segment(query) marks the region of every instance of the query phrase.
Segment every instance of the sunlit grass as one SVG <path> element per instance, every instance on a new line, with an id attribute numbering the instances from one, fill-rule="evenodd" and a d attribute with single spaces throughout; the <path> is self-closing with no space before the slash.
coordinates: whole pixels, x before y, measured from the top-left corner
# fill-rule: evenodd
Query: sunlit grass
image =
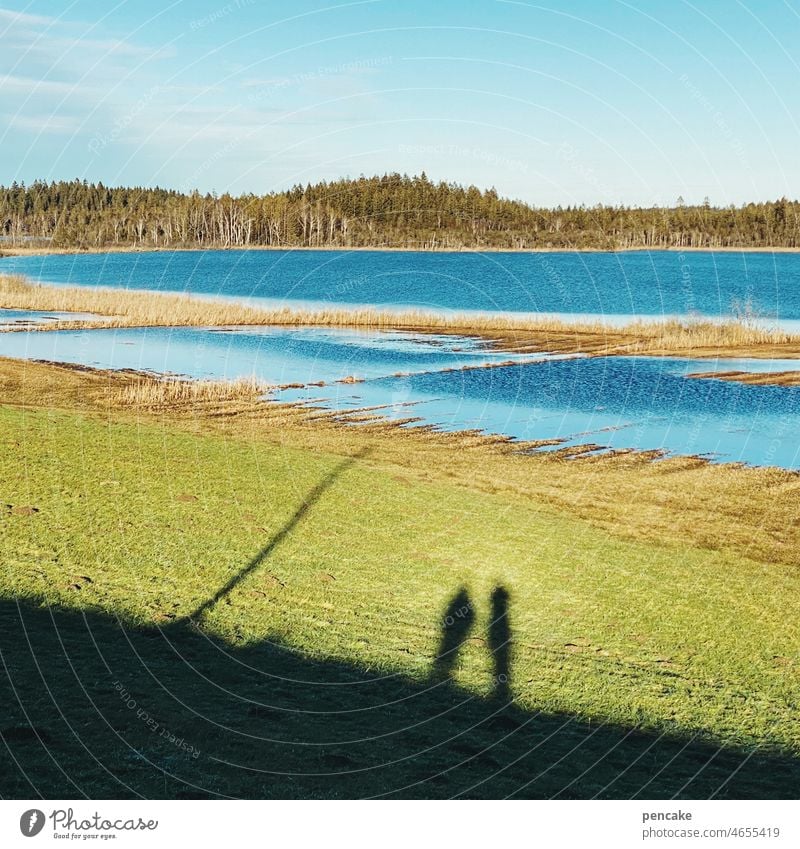
<path id="1" fill-rule="evenodd" d="M 254 402 L 210 401 L 201 417 L 189 397 L 167 412 L 134 418 L 114 401 L 110 419 L 100 415 L 130 376 L 99 375 L 4 361 L 0 373 L 4 400 L 26 405 L 0 408 L 4 449 L 1 455 L 3 595 L 104 611 L 140 624 L 169 623 L 195 610 L 267 545 L 341 459 L 370 449 L 340 475 L 262 564 L 203 616 L 203 628 L 236 646 L 275 637 L 311 656 L 424 679 L 431 673 L 443 610 L 462 585 L 476 604 L 474 635 L 455 668 L 456 682 L 479 695 L 491 691 L 491 663 L 486 648 L 490 593 L 501 584 L 511 593 L 513 644 L 512 687 L 520 705 L 536 710 L 563 711 L 591 720 L 695 734 L 744 745 L 779 745 L 800 753 L 794 682 L 800 639 L 795 612 L 800 601 L 796 512 L 797 476 L 772 470 L 720 469 L 689 461 L 652 463 L 637 457 L 597 462 L 519 456 L 503 441 L 338 427 L 325 420 L 310 423 L 303 412 Z M 32 405 L 38 391 L 49 407 Z"/>

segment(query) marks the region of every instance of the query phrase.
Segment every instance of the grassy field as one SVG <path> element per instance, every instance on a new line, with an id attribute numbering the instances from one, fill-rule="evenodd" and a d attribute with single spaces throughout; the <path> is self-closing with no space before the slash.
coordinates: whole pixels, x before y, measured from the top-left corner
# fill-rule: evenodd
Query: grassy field
<path id="1" fill-rule="evenodd" d="M 34 284 L 20 276 L 0 275 L 0 308 L 97 314 L 97 320 L 61 321 L 42 326 L 42 330 L 81 327 L 259 325 L 288 326 L 359 327 L 473 335 L 486 338 L 502 349 L 520 352 L 546 351 L 570 353 L 575 352 L 608 355 L 645 354 L 708 357 L 732 356 L 777 357 L 800 357 L 800 337 L 777 330 L 764 329 L 746 318 L 719 323 L 700 320 L 635 322 L 618 329 L 603 322 L 571 323 L 552 318 L 431 314 L 423 311 L 383 312 L 373 309 L 328 309 L 322 310 L 270 309 L 183 295 L 84 287 L 58 287 Z"/>
<path id="2" fill-rule="evenodd" d="M 798 475 L 778 471 L 717 468 L 693 460 L 656 461 L 640 455 L 598 460 L 524 456 L 502 439 L 397 432 L 383 424 L 344 429 L 325 416 L 212 393 L 174 398 L 168 413 L 146 410 L 147 396 L 130 391 L 138 378 L 0 360 L 0 551 L 2 578 L 0 731 L 11 759 L 0 780 L 2 796 L 455 796 L 796 796 L 800 785 L 798 710 Z"/>

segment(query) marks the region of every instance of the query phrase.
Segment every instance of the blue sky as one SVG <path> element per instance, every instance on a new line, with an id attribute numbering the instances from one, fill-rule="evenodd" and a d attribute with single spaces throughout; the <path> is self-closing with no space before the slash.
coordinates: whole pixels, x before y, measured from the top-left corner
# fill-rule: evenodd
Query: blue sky
<path id="1" fill-rule="evenodd" d="M 554 0 L 550 2 L 377 0 L 332 4 L 298 0 L 292 3 L 251 0 L 199 0 L 118 2 L 33 0 L 0 11 L 0 183 L 79 177 L 111 184 L 160 185 L 181 189 L 261 193 L 305 181 L 397 171 L 474 184 L 539 205 L 617 203 L 645 205 L 709 199 L 717 205 L 799 194 L 800 160 L 800 6 L 781 0 L 630 0 Z"/>

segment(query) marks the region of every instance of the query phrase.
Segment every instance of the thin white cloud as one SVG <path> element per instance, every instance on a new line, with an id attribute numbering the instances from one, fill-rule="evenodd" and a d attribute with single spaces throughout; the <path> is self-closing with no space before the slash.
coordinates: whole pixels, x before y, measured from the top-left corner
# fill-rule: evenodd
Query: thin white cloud
<path id="1" fill-rule="evenodd" d="M 35 15 L 4 8 L 0 8 L 0 23 L 7 22 L 13 25 L 19 24 L 30 26 L 46 26 L 52 24 L 57 20 L 49 16 Z"/>
<path id="2" fill-rule="evenodd" d="M 49 80 L 44 80 L 18 76 L 6 75 L 0 75 L 0 91 L 3 95 L 10 94 L 29 94 L 36 93 L 59 94 L 69 93 L 74 90 L 75 85 L 71 83 Z"/>
<path id="3" fill-rule="evenodd" d="M 56 59 L 60 61 L 63 56 L 73 50 L 78 50 L 84 59 L 84 64 L 89 64 L 90 59 L 95 59 L 99 56 L 106 60 L 110 57 L 121 57 L 125 58 L 144 57 L 152 59 L 167 58 L 175 55 L 173 48 L 155 48 L 136 44 L 120 39 L 88 39 L 78 35 L 53 37 L 36 33 L 21 32 L 3 36 L 4 42 L 3 47 L 4 51 L 14 50 L 22 53 L 28 58 L 46 57 L 50 60 Z"/>

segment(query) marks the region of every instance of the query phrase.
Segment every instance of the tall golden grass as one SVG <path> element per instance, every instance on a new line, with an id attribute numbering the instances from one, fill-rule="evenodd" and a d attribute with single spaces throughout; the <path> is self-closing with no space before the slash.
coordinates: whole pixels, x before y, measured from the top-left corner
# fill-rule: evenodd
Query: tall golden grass
<path id="1" fill-rule="evenodd" d="M 500 316 L 446 316 L 411 310 L 400 313 L 370 309 L 301 309 L 256 307 L 190 296 L 150 292 L 78 287 L 59 287 L 30 283 L 20 276 L 0 276 L 0 308 L 10 308 L 57 312 L 77 312 L 97 314 L 105 326 L 206 326 L 255 325 L 302 326 L 306 325 L 393 328 L 468 329 L 498 332 L 525 331 L 561 332 L 570 329 L 571 325 L 554 319 L 529 320 Z M 597 332 L 606 329 L 601 323 L 575 326 L 576 331 Z"/>
<path id="2" fill-rule="evenodd" d="M 91 313 L 98 316 L 95 320 L 49 324 L 41 329 L 64 327 L 197 326 L 227 326 L 231 325 L 357 327 L 368 329 L 399 329 L 484 336 L 506 350 L 582 351 L 606 354 L 692 352 L 704 357 L 727 352 L 744 351 L 758 355 L 760 349 L 780 348 L 783 356 L 800 356 L 800 336 L 761 327 L 747 318 L 720 323 L 700 320 L 636 322 L 618 328 L 599 321 L 586 323 L 566 322 L 558 319 L 483 315 L 442 315 L 418 311 L 392 312 L 369 309 L 271 309 L 182 295 L 96 288 L 58 287 L 32 283 L 19 276 L 0 275 L 0 308 Z"/>
<path id="3" fill-rule="evenodd" d="M 800 371 L 758 372 L 726 371 L 728 372 L 700 372 L 687 375 L 687 377 L 695 379 L 713 379 L 759 386 L 766 385 L 789 386 L 800 386 Z"/>
<path id="4" fill-rule="evenodd" d="M 673 320 L 662 323 L 633 323 L 621 329 L 627 335 L 639 337 L 629 345 L 630 351 L 651 351 L 660 347 L 665 347 L 676 350 L 736 346 L 752 346 L 800 344 L 800 337 L 783 331 L 758 326 L 753 324 L 735 320 L 718 323 L 708 321 L 694 320 L 683 322 Z"/>
<path id="5" fill-rule="evenodd" d="M 4 295 L 26 295 L 34 289 L 34 285 L 21 275 L 14 275 L 2 274 L 0 277 L 0 291 Z"/>
<path id="6" fill-rule="evenodd" d="M 144 377 L 120 387 L 114 399 L 119 405 L 152 409 L 169 408 L 178 405 L 190 405 L 209 402 L 220 403 L 235 401 L 255 401 L 267 393 L 271 387 L 254 377 L 231 380 L 189 380 L 148 378 Z"/>

